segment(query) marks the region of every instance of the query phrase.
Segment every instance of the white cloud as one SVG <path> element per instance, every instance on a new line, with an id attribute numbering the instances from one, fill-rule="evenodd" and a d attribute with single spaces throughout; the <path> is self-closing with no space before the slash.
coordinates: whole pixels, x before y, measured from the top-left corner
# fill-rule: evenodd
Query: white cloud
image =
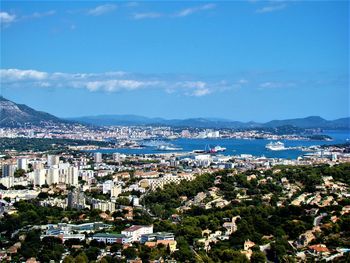
<path id="1" fill-rule="evenodd" d="M 56 15 L 56 11 L 54 10 L 48 10 L 50 11 L 42 12 L 35 12 L 29 15 L 24 16 L 21 18 L 28 19 L 32 19 L 45 17 L 54 15 L 55 13 Z"/>
<path id="2" fill-rule="evenodd" d="M 48 74 L 45 72 L 43 72 L 35 70 L 29 70 L 9 69 L 2 69 L 1 68 L 0 73 L 1 82 L 21 81 L 24 80 L 42 80 L 46 78 L 47 78 Z"/>
<path id="3" fill-rule="evenodd" d="M 101 5 L 89 10 L 88 10 L 87 14 L 93 16 L 98 16 L 103 15 L 110 12 L 114 11 L 117 7 L 116 5 L 112 4 L 104 4 L 106 5 Z"/>
<path id="4" fill-rule="evenodd" d="M 16 21 L 16 15 L 14 14 L 10 14 L 6 12 L 0 12 L 0 24 L 3 25 L 8 25 Z"/>
<path id="5" fill-rule="evenodd" d="M 11 69 L 0 69 L 0 84 L 5 88 L 59 88 L 79 88 L 94 92 L 98 91 L 109 92 L 127 91 L 138 90 L 147 88 L 160 90 L 172 94 L 176 94 L 201 97 L 216 92 L 221 92 L 236 88 L 237 83 L 223 80 L 217 81 L 209 80 L 193 79 L 193 77 L 186 77 L 182 75 L 166 75 L 144 74 L 128 73 L 123 71 L 119 71 L 98 73 L 73 73 L 55 72 L 51 73 L 30 69 L 31 70 Z"/>
<path id="6" fill-rule="evenodd" d="M 157 81 L 142 81 L 126 79 L 120 80 L 112 79 L 114 80 L 108 80 L 85 82 L 78 83 L 78 85 L 85 86 L 88 90 L 93 91 L 104 90 L 102 91 L 114 92 L 122 90 L 134 90 L 142 88 L 151 86 L 155 86 L 159 84 Z"/>
<path id="7" fill-rule="evenodd" d="M 10 14 L 6 12 L 0 12 L 0 24 L 5 26 L 9 26 L 11 23 L 15 22 L 19 22 L 27 20 L 36 19 L 38 19 L 56 14 L 56 11 L 54 10 L 48 10 L 50 11 L 42 12 L 35 12 L 31 14 L 27 15 L 18 16 L 14 14 Z"/>
<path id="8" fill-rule="evenodd" d="M 259 89 L 263 89 L 278 88 L 287 88 L 296 86 L 296 84 L 292 82 L 272 82 L 268 81 L 266 82 L 260 83 L 259 87 L 261 88 Z"/>
<path id="9" fill-rule="evenodd" d="M 202 89 L 206 87 L 207 83 L 202 81 L 186 81 L 182 82 L 178 82 L 177 86 L 181 86 L 185 88 L 191 88 Z"/>
<path id="10" fill-rule="evenodd" d="M 216 7 L 216 5 L 214 4 L 207 4 L 199 6 L 184 9 L 175 14 L 175 16 L 182 17 L 184 17 L 198 12 L 212 9 Z"/>
<path id="11" fill-rule="evenodd" d="M 144 13 L 137 13 L 133 15 L 133 18 L 138 20 L 139 19 L 147 19 L 158 18 L 162 16 L 162 14 L 161 13 L 151 12 L 148 12 Z"/>
<path id="12" fill-rule="evenodd" d="M 286 4 L 279 4 L 281 5 L 276 5 L 266 6 L 256 10 L 257 13 L 268 13 L 278 11 L 283 9 L 286 8 Z"/>
<path id="13" fill-rule="evenodd" d="M 195 96 L 199 97 L 207 95 L 211 93 L 211 91 L 207 88 L 203 89 L 197 89 L 193 91 L 192 95 Z"/>

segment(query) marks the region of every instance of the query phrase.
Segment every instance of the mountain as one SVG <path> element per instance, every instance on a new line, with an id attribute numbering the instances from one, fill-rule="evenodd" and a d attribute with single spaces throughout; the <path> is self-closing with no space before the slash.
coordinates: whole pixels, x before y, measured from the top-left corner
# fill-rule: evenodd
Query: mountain
<path id="1" fill-rule="evenodd" d="M 166 120 L 159 118 L 150 118 L 141 116 L 133 115 L 100 115 L 96 116 L 91 116 L 72 118 L 67 119 L 70 120 L 78 122 L 85 124 L 89 124 L 99 126 L 107 126 L 120 125 L 125 126 L 142 125 L 157 124 L 157 123 L 161 124 Z"/>
<path id="2" fill-rule="evenodd" d="M 179 119 L 170 119 L 170 120 L 159 118 L 150 118 L 134 115 L 100 115 L 96 116 L 90 116 L 74 118 L 69 119 L 82 123 L 102 126 L 105 125 L 109 126 L 118 125 L 160 125 L 178 127 L 209 128 L 273 128 L 285 126 L 291 126 L 304 129 L 309 128 L 336 129 L 350 129 L 350 118 L 343 118 L 329 121 L 317 116 L 312 116 L 304 118 L 281 120 L 275 120 L 264 123 L 250 122 L 242 122 L 223 119 L 203 118 Z"/>
<path id="3" fill-rule="evenodd" d="M 63 123 L 67 123 L 67 121 L 58 118 L 50 114 L 43 112 L 35 110 L 23 104 L 17 104 L 0 96 L 0 127 L 16 127 L 26 125 L 24 124 L 40 125 L 44 123 L 50 123 L 54 124 Z"/>
<path id="4" fill-rule="evenodd" d="M 312 128 L 333 129 L 338 129 L 349 128 L 350 126 L 350 118 L 343 118 L 329 121 L 322 118 L 318 116 L 309 116 L 311 117 L 293 119 L 283 120 L 274 120 L 263 124 L 263 127 L 268 127 L 270 128 L 282 126 L 293 126 L 301 128 Z"/>
<path id="5" fill-rule="evenodd" d="M 141 116 L 133 115 L 100 115 L 96 116 L 90 116 L 73 118 L 67 119 L 74 121 L 86 124 L 101 126 L 125 125 L 126 126 L 131 125 L 129 126 L 146 125 L 157 125 L 164 126 L 183 127 L 206 128 L 243 128 L 254 127 L 253 123 L 247 123 L 222 119 L 210 118 L 201 118 L 179 119 L 173 119 L 169 120 L 161 118 L 150 118 Z"/>
<path id="6" fill-rule="evenodd" d="M 179 127 L 206 128 L 231 128 L 235 129 L 240 128 L 244 129 L 251 128 L 265 128 L 288 127 L 295 127 L 303 129 L 308 128 L 335 129 L 350 129 L 350 117 L 333 120 L 326 120 L 318 116 L 312 116 L 304 118 L 281 120 L 273 120 L 265 123 L 233 121 L 231 120 L 215 118 L 201 118 L 179 119 L 150 118 L 136 115 L 104 115 L 80 117 L 67 119 L 62 119 L 47 113 L 35 110 L 23 104 L 17 104 L 0 96 L 0 127 L 15 127 L 22 126 L 26 124 L 36 125 L 51 124 L 67 124 L 76 122 L 89 125 L 104 126 L 112 126 L 121 125 L 125 126 L 150 125 L 157 125 Z"/>

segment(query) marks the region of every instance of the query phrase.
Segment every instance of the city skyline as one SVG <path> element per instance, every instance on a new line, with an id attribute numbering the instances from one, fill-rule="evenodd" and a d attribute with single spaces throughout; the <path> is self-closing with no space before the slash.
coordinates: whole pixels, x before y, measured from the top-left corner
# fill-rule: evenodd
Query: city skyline
<path id="1" fill-rule="evenodd" d="M 1 6 L 1 95 L 6 98 L 61 117 L 71 117 L 107 114 L 131 114 L 170 119 L 179 118 L 212 117 L 243 121 L 264 121 L 303 117 L 315 115 L 328 119 L 335 119 L 349 116 L 348 44 L 348 1 L 327 2 L 261 1 L 219 2 L 173 2 L 169 3 L 149 2 L 55 2 L 31 3 L 2 1 Z"/>

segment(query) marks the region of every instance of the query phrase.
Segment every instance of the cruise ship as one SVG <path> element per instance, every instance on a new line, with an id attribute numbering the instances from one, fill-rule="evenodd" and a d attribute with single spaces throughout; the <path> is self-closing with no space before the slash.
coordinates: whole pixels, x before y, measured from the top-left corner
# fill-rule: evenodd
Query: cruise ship
<path id="1" fill-rule="evenodd" d="M 279 141 L 277 142 L 272 142 L 268 143 L 265 147 L 270 150 L 275 151 L 286 150 L 285 146 L 283 145 L 285 144 Z"/>
<path id="2" fill-rule="evenodd" d="M 213 147 L 215 148 L 210 148 L 209 146 L 209 152 L 211 153 L 215 153 L 222 152 L 226 151 L 226 148 L 225 147 L 217 146 Z"/>

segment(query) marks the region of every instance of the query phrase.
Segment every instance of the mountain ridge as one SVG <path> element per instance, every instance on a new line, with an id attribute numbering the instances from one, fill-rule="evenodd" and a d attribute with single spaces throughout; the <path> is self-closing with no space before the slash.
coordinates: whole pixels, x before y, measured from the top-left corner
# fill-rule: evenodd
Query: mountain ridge
<path id="1" fill-rule="evenodd" d="M 108 115 L 104 115 L 86 116 L 67 119 L 94 125 L 104 125 L 108 126 L 119 125 L 165 125 L 178 127 L 182 127 L 211 128 L 266 128 L 274 128 L 282 126 L 294 126 L 300 128 L 313 128 L 336 129 L 350 129 L 350 117 L 341 118 L 333 120 L 327 120 L 319 116 L 309 116 L 304 118 L 300 118 L 281 120 L 274 120 L 264 123 L 260 123 L 252 121 L 246 122 L 237 121 L 212 118 L 200 118 L 178 119 L 150 118 L 137 115 L 117 115 L 112 114 Z"/>
<path id="2" fill-rule="evenodd" d="M 61 119 L 55 116 L 48 113 L 42 111 L 38 111 L 24 104 L 18 104 L 9 100 L 4 98 L 5 97 L 0 96 L 0 127 L 15 127 L 22 126 L 27 124 L 36 125 L 40 125 L 44 123 L 59 124 L 68 123 L 69 121 Z"/>
<path id="3" fill-rule="evenodd" d="M 299 118 L 282 120 L 272 120 L 268 122 L 262 123 L 252 121 L 246 122 L 232 120 L 220 118 L 199 118 L 177 119 L 152 118 L 130 114 L 125 115 L 107 114 L 103 115 L 87 116 L 68 118 L 59 118 L 46 112 L 38 111 L 24 104 L 18 104 L 0 96 L 0 127 L 11 127 L 22 126 L 28 124 L 36 125 L 45 124 L 58 124 L 81 123 L 86 125 L 105 126 L 115 126 L 120 125 L 129 126 L 156 125 L 178 127 L 207 128 L 231 128 L 235 129 L 260 128 L 274 128 L 284 126 L 292 126 L 305 129 L 310 128 L 335 129 L 350 129 L 350 117 L 340 118 L 333 120 L 327 120 L 319 116 L 311 116 L 303 118 Z"/>

